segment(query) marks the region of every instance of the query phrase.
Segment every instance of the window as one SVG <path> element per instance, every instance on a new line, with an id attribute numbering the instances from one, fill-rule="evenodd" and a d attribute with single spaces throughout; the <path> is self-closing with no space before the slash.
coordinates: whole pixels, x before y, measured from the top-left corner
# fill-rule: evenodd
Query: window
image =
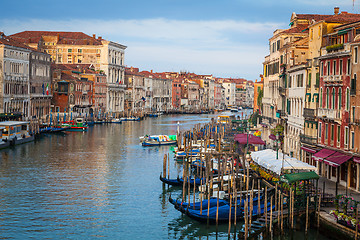
<path id="1" fill-rule="evenodd" d="M 336 61 L 333 61 L 333 75 L 336 75 Z"/>
<path id="2" fill-rule="evenodd" d="M 338 93 L 338 109 L 341 109 L 342 103 L 341 105 L 342 97 L 342 90 L 340 86 Z"/>
<path id="3" fill-rule="evenodd" d="M 349 111 L 350 107 L 350 92 L 349 88 L 347 88 L 346 93 L 346 110 Z"/>
<path id="4" fill-rule="evenodd" d="M 354 139 L 355 136 L 353 130 L 351 133 L 351 148 L 354 149 L 354 143 L 355 137 Z"/>
<path id="5" fill-rule="evenodd" d="M 308 76 L 308 87 L 312 86 L 311 85 L 311 73 L 309 73 Z"/>
<path id="6" fill-rule="evenodd" d="M 316 82 L 315 87 L 319 87 L 320 76 L 318 72 L 316 74 Z"/>
<path id="7" fill-rule="evenodd" d="M 60 55 L 58 55 L 58 62 L 61 63 L 62 61 L 62 56 Z"/>
<path id="8" fill-rule="evenodd" d="M 356 64 L 358 61 L 358 47 L 355 47 L 354 50 L 354 63 Z"/>
<path id="9" fill-rule="evenodd" d="M 322 61 L 321 63 L 321 76 L 325 75 L 324 74 L 324 65 Z"/>
<path id="10" fill-rule="evenodd" d="M 343 59 L 339 60 L 339 75 L 342 75 L 343 73 L 343 60 L 341 60 Z"/>
<path id="11" fill-rule="evenodd" d="M 356 85 L 357 75 L 355 72 L 353 79 L 351 79 L 351 85 L 350 83 L 351 87 L 350 85 L 352 91 L 355 91 L 356 90 Z M 354 94 L 355 96 L 355 92 L 353 93 L 350 94 Z"/>
<path id="12" fill-rule="evenodd" d="M 349 138 L 349 128 L 347 127 L 345 127 L 345 131 L 344 136 L 345 140 L 344 138 L 345 148 L 348 148 Z"/>
<path id="13" fill-rule="evenodd" d="M 68 49 L 68 53 L 71 53 L 72 51 L 72 49 Z"/>
<path id="14" fill-rule="evenodd" d="M 68 63 L 72 63 L 72 56 L 70 55 L 69 54 L 67 59 Z"/>
<path id="15" fill-rule="evenodd" d="M 349 60 L 348 58 L 347 63 L 347 73 L 349 76 L 351 69 L 350 58 Z"/>
<path id="16" fill-rule="evenodd" d="M 328 124 L 325 124 L 325 138 L 327 141 L 328 137 Z"/>
<path id="17" fill-rule="evenodd" d="M 352 122 L 355 122 L 355 106 L 353 106 L 352 109 Z"/>
<path id="18" fill-rule="evenodd" d="M 331 141 L 335 140 L 334 139 L 334 126 L 332 123 L 331 128 Z"/>
<path id="19" fill-rule="evenodd" d="M 330 61 L 327 61 L 327 74 L 329 77 L 330 73 Z"/>
<path id="20" fill-rule="evenodd" d="M 326 91 L 326 108 L 329 108 L 329 88 L 327 88 Z"/>
<path id="21" fill-rule="evenodd" d="M 322 125 L 321 121 L 319 124 L 319 128 L 317 129 L 319 129 L 318 134 L 318 138 L 321 138 Z"/>
<path id="22" fill-rule="evenodd" d="M 82 53 L 82 49 L 78 49 L 78 53 Z"/>
<path id="23" fill-rule="evenodd" d="M 335 88 L 333 88 L 332 91 L 332 103 L 331 106 L 332 104 L 332 109 L 335 109 Z"/>
<path id="24" fill-rule="evenodd" d="M 82 59 L 83 59 L 81 55 L 79 55 L 78 58 L 78 63 L 82 63 Z"/>
<path id="25" fill-rule="evenodd" d="M 337 142 L 339 146 L 340 141 L 340 137 L 341 133 L 340 129 L 340 125 L 338 125 L 337 128 Z"/>

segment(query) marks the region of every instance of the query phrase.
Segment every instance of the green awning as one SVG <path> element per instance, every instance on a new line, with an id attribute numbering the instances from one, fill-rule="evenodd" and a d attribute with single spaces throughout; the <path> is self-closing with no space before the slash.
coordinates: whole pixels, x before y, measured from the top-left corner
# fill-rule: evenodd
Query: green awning
<path id="1" fill-rule="evenodd" d="M 308 28 L 306 28 L 301 31 L 304 32 L 310 29 Z"/>
<path id="2" fill-rule="evenodd" d="M 346 29 L 345 29 L 338 31 L 338 35 L 342 35 L 347 33 L 348 31 L 352 29 L 353 28 L 348 28 Z"/>
<path id="3" fill-rule="evenodd" d="M 306 97 L 308 97 L 308 101 L 306 102 L 311 102 L 311 93 L 306 93 Z"/>
<path id="4" fill-rule="evenodd" d="M 289 174 L 282 175 L 280 180 L 283 182 L 291 184 L 291 183 L 299 181 L 315 179 L 319 179 L 319 175 L 313 171 L 309 171 L 311 172 L 304 172 Z"/>

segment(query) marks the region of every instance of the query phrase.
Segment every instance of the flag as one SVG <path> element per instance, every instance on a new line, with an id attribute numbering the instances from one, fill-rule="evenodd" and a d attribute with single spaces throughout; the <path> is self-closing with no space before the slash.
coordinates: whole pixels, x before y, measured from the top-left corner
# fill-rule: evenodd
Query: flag
<path id="1" fill-rule="evenodd" d="M 47 83 L 46 88 L 46 95 L 49 95 L 49 85 Z"/>
<path id="2" fill-rule="evenodd" d="M 42 92 L 44 96 L 45 94 L 45 88 L 43 83 L 42 85 Z"/>

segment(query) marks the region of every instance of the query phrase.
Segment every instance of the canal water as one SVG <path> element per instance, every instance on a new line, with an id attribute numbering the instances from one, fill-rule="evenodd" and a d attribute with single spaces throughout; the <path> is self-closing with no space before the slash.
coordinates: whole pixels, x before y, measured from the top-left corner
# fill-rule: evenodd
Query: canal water
<path id="1" fill-rule="evenodd" d="M 216 239 L 216 226 L 209 228 L 181 214 L 168 202 L 169 194 L 175 197 L 181 195 L 181 188 L 164 187 L 159 179 L 164 155 L 170 152 L 168 147 L 142 147 L 139 143 L 139 137 L 148 134 L 176 134 L 178 121 L 181 130 L 191 129 L 196 123 L 208 123 L 216 115 L 169 115 L 156 118 L 149 118 L 140 122 L 125 122 L 121 124 L 95 125 L 86 133 L 70 132 L 60 134 L 47 134 L 33 142 L 0 151 L 0 239 Z M 170 177 L 177 177 L 182 168 L 171 159 L 171 170 Z M 219 226 L 218 239 L 227 239 L 227 224 Z M 315 232 L 311 232 L 313 239 L 327 239 Z M 304 235 L 299 231 L 300 236 L 285 237 L 285 239 L 303 239 Z"/>

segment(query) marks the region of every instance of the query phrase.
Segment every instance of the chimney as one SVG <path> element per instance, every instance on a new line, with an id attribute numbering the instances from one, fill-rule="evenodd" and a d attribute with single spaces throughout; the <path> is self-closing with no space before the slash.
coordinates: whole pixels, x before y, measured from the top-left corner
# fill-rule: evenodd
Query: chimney
<path id="1" fill-rule="evenodd" d="M 338 15 L 339 13 L 339 7 L 334 7 L 334 15 Z"/>
<path id="2" fill-rule="evenodd" d="M 93 38 L 96 39 L 96 34 L 93 34 Z"/>
<path id="3" fill-rule="evenodd" d="M 102 37 L 100 36 L 99 35 L 98 40 L 102 40 Z"/>
<path id="4" fill-rule="evenodd" d="M 149 71 L 152 73 L 153 73 L 153 70 Z"/>

